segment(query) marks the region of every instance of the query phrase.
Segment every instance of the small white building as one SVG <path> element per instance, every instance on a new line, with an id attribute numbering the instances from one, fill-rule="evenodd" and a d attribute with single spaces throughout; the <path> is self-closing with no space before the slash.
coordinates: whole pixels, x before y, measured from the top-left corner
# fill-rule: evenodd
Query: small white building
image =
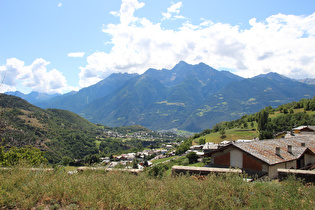
<path id="1" fill-rule="evenodd" d="M 194 145 L 190 147 L 190 150 L 202 150 L 204 145 Z"/>
<path id="2" fill-rule="evenodd" d="M 167 146 L 166 144 L 166 149 L 169 150 L 173 148 L 173 146 L 169 144 Z"/>

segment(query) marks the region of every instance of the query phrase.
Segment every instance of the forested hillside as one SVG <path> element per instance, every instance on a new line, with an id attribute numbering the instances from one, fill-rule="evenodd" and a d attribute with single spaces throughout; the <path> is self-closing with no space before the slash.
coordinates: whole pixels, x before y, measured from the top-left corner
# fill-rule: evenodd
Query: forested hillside
<path id="1" fill-rule="evenodd" d="M 33 146 L 45 152 L 45 156 L 50 163 L 58 163 L 65 157 L 72 159 L 83 159 L 92 155 L 106 155 L 119 153 L 128 150 L 138 150 L 148 145 L 157 143 L 153 139 L 159 139 L 162 135 L 141 126 L 135 126 L 111 128 L 101 125 L 94 124 L 76 114 L 69 111 L 54 109 L 42 109 L 35 106 L 18 97 L 0 94 L 0 109 L 1 110 L 0 123 L 1 147 L 2 145 L 6 151 L 13 147 L 21 148 L 27 146 Z M 154 138 L 149 141 L 143 141 L 137 138 L 138 136 L 132 134 L 139 133 Z M 163 134 L 164 139 L 173 138 L 176 135 Z M 130 138 L 126 141 L 119 137 L 129 134 Z M 111 135 L 106 134 L 111 133 Z"/>
<path id="2" fill-rule="evenodd" d="M 198 144 L 200 139 L 205 139 L 208 141 L 212 141 L 219 142 L 225 140 L 250 139 L 256 137 L 263 139 L 274 138 L 277 133 L 284 131 L 291 131 L 295 127 L 306 125 L 315 125 L 315 96 L 311 99 L 302 99 L 296 103 L 296 101 L 281 105 L 275 108 L 268 106 L 256 113 L 242 116 L 242 117 L 236 120 L 228 121 L 223 121 L 214 125 L 211 129 L 207 129 L 198 134 L 195 134 L 193 137 Z"/>

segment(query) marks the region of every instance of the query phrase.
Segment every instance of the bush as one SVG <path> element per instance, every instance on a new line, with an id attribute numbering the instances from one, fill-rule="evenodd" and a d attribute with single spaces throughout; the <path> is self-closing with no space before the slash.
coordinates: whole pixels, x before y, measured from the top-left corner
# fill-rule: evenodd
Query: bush
<path id="1" fill-rule="evenodd" d="M 191 153 L 188 153 L 186 157 L 188 158 L 189 162 L 189 164 L 192 164 L 198 162 L 198 160 L 199 156 L 194 152 L 189 152 Z"/>
<path id="2" fill-rule="evenodd" d="M 168 166 L 164 164 L 159 164 L 161 165 L 155 165 L 150 168 L 149 167 L 148 174 L 151 177 L 155 177 L 159 178 L 163 177 L 165 171 L 169 169 L 169 167 Z"/>
<path id="3" fill-rule="evenodd" d="M 3 151 L 3 147 L 0 147 L 0 165 L 7 166 L 12 166 L 17 164 L 22 161 L 30 165 L 34 166 L 38 166 L 43 163 L 47 163 L 48 162 L 46 158 L 44 158 L 44 152 L 43 152 L 36 148 L 31 146 L 27 146 L 21 148 L 11 147 L 9 151 L 5 152 Z"/>

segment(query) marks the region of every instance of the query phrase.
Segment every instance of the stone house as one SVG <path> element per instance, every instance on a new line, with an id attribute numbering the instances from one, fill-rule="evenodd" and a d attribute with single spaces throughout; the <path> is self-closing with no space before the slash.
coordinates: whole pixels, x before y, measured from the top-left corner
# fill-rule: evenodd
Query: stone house
<path id="1" fill-rule="evenodd" d="M 249 143 L 233 143 L 214 151 L 210 153 L 211 159 L 211 164 L 215 166 L 232 167 L 249 170 L 258 174 L 265 174 L 272 178 L 277 178 L 277 168 L 290 169 L 300 169 L 308 165 L 315 164 L 315 136 L 305 135 L 298 135 L 283 139 L 277 139 L 248 142 Z"/>

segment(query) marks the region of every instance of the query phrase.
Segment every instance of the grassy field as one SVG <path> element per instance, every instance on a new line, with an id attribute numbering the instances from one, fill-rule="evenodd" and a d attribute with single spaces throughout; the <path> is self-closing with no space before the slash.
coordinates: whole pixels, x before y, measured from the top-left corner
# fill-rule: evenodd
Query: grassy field
<path id="1" fill-rule="evenodd" d="M 199 180 L 195 177 L 187 176 L 164 176 L 161 178 L 155 178 L 149 177 L 146 172 L 138 175 L 139 176 L 122 172 L 104 172 L 90 171 L 69 175 L 63 170 L 58 170 L 51 172 L 46 172 L 23 170 L 17 167 L 10 170 L 0 170 L 0 208 L 43 209 L 81 209 L 85 208 L 94 209 L 238 209 L 242 208 L 265 209 L 314 209 L 315 203 L 315 188 L 312 184 L 306 186 L 292 178 L 283 182 L 271 181 L 273 182 L 256 182 L 248 183 L 243 181 L 243 175 L 209 175 L 204 180 Z"/>
<path id="2" fill-rule="evenodd" d="M 170 160 L 178 158 L 178 156 L 173 156 L 169 157 L 160 159 L 153 160 L 152 163 L 157 164 Z"/>
<path id="3" fill-rule="evenodd" d="M 272 118 L 277 117 L 281 115 L 284 115 L 284 113 L 280 113 L 280 111 L 275 112 L 274 114 L 270 114 L 269 117 Z M 301 109 L 293 109 L 295 115 L 296 114 L 302 112 L 304 112 L 304 108 L 299 108 Z M 306 111 L 307 114 L 311 115 L 315 114 L 315 111 Z"/>
<path id="4" fill-rule="evenodd" d="M 95 144 L 97 148 L 98 149 L 99 149 L 101 142 L 102 141 L 96 140 L 95 139 Z"/>
<path id="5" fill-rule="evenodd" d="M 238 128 L 233 128 L 235 129 L 226 130 L 224 135 L 223 138 L 219 132 L 213 133 L 208 134 L 199 138 L 197 138 L 194 140 L 197 145 L 200 138 L 205 138 L 206 140 L 206 142 L 210 142 L 219 143 L 224 140 L 233 141 L 240 139 L 252 139 L 259 136 L 258 132 L 255 130 L 244 129 Z M 250 129 L 252 129 L 251 127 Z"/>

